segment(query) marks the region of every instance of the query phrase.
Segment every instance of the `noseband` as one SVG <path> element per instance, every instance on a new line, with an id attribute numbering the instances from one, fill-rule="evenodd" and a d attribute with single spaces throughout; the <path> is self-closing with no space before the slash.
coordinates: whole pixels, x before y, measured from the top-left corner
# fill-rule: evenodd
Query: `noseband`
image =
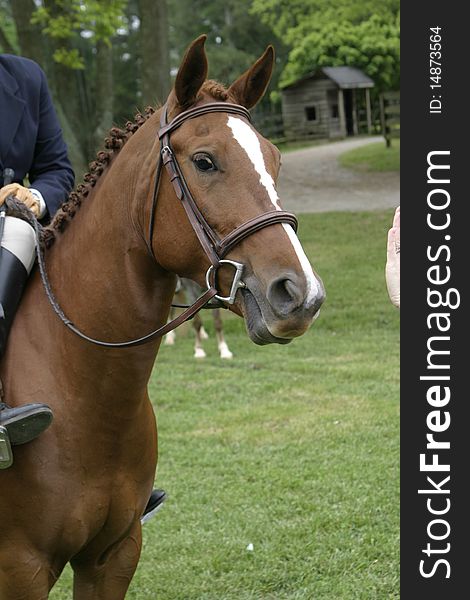
<path id="1" fill-rule="evenodd" d="M 36 233 L 36 246 L 40 273 L 47 296 L 55 312 L 66 326 L 82 339 L 100 346 L 115 348 L 123 348 L 140 345 L 164 335 L 192 317 L 213 298 L 227 304 L 233 304 L 238 289 L 245 287 L 242 278 L 244 267 L 242 263 L 224 258 L 232 249 L 249 236 L 264 228 L 275 224 L 286 223 L 291 225 L 296 232 L 298 223 L 294 214 L 280 210 L 267 211 L 239 225 L 230 233 L 221 239 L 204 217 L 192 195 L 171 146 L 170 135 L 186 121 L 210 113 L 222 113 L 238 115 L 251 123 L 251 116 L 247 109 L 239 105 L 222 102 L 213 102 L 181 112 L 168 124 L 167 119 L 167 106 L 163 107 L 158 135 L 160 142 L 160 154 L 156 172 L 147 243 L 149 250 L 155 259 L 152 246 L 156 208 L 163 168 L 165 167 L 175 192 L 177 198 L 181 203 L 192 227 L 210 263 L 206 276 L 207 290 L 190 306 L 175 319 L 143 337 L 123 342 L 107 342 L 89 337 L 77 328 L 63 312 L 52 291 L 47 275 L 40 241 L 39 226 L 36 220 L 32 224 Z M 229 296 L 221 296 L 216 289 L 216 277 L 218 269 L 225 265 L 230 266 L 235 270 Z"/>

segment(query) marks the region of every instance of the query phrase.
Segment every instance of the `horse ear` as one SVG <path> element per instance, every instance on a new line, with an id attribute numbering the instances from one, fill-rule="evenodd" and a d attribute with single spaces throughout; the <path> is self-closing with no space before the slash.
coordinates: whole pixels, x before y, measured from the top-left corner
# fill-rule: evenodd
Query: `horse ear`
<path id="1" fill-rule="evenodd" d="M 257 60 L 255 64 L 238 78 L 229 88 L 229 92 L 239 104 L 249 109 L 256 105 L 258 101 L 262 98 L 271 79 L 274 63 L 275 55 L 273 46 L 269 45 L 262 56 Z"/>
<path id="2" fill-rule="evenodd" d="M 180 66 L 176 77 L 174 89 L 178 103 L 182 108 L 186 108 L 195 103 L 199 91 L 207 77 L 208 65 L 204 46 L 207 36 L 203 35 L 194 40 L 187 50 Z"/>

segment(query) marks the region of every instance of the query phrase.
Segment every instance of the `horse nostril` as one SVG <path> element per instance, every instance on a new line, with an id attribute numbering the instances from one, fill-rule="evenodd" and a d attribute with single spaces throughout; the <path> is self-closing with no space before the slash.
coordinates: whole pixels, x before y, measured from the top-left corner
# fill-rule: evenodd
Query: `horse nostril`
<path id="1" fill-rule="evenodd" d="M 281 316 L 287 316 L 303 304 L 305 297 L 305 292 L 301 286 L 296 282 L 293 276 L 283 276 L 271 282 L 269 286 L 268 285 L 267 296 L 268 300 L 275 313 Z"/>

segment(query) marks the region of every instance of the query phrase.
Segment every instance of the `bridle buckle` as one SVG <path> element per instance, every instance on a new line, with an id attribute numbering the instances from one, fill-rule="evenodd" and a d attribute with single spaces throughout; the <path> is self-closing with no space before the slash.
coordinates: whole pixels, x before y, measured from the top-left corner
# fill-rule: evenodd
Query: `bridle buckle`
<path id="1" fill-rule="evenodd" d="M 226 264 L 232 266 L 235 270 L 235 272 L 230 291 L 230 295 L 225 297 L 218 295 L 213 296 L 215 299 L 225 302 L 230 305 L 234 303 L 238 289 L 247 287 L 241 279 L 244 266 L 242 263 L 222 258 L 217 266 L 211 265 L 206 272 L 206 285 L 209 290 L 211 286 L 210 278 L 213 271 L 214 273 L 214 285 L 215 283 L 215 272 L 221 265 Z"/>

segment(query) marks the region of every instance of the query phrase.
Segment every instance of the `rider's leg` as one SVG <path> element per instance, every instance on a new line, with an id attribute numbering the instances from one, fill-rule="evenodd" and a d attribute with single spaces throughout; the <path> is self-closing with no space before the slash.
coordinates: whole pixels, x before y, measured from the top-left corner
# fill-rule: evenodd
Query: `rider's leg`
<path id="1" fill-rule="evenodd" d="M 0 247 L 0 358 L 4 352 L 9 331 L 26 282 L 35 260 L 34 232 L 31 226 L 23 220 L 11 217 L 5 217 L 5 225 Z M 26 443 L 32 440 L 48 427 L 52 419 L 52 413 L 49 407 L 43 404 L 27 404 L 13 408 L 0 401 L 0 426 L 7 430 L 11 444 L 16 445 Z"/>

